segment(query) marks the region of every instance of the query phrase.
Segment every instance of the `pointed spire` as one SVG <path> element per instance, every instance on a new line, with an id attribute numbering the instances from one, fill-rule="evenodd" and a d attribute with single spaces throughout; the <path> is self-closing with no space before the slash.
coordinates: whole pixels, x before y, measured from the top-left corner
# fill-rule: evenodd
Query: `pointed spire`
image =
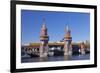
<path id="1" fill-rule="evenodd" d="M 46 29 L 46 25 L 44 23 L 42 26 L 42 29 Z"/>
<path id="2" fill-rule="evenodd" d="M 44 19 L 43 17 L 43 20 L 42 29 L 46 29 L 45 17 Z"/>
<path id="3" fill-rule="evenodd" d="M 46 36 L 47 34 L 47 30 L 45 22 L 45 19 L 43 19 L 43 21 L 41 29 L 41 36 Z"/>
<path id="4" fill-rule="evenodd" d="M 67 25 L 66 29 L 69 30 L 69 26 Z"/>
<path id="5" fill-rule="evenodd" d="M 70 32 L 69 26 L 68 24 L 65 29 L 67 33 L 69 30 Z"/>
<path id="6" fill-rule="evenodd" d="M 65 27 L 65 34 L 66 32 L 65 37 L 70 37 L 71 36 L 71 32 L 68 25 Z"/>

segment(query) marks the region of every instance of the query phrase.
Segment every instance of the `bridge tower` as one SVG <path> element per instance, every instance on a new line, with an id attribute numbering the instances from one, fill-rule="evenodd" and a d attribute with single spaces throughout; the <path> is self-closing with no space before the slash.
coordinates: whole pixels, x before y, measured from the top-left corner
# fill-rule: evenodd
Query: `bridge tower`
<path id="1" fill-rule="evenodd" d="M 72 43 L 71 31 L 68 26 L 67 26 L 65 30 L 65 34 L 66 33 L 64 37 L 64 44 L 65 42 L 64 49 L 64 55 L 71 55 L 72 53 L 72 48 L 71 41 Z"/>
<path id="2" fill-rule="evenodd" d="M 40 57 L 46 57 L 48 54 L 48 49 L 49 49 L 48 45 L 49 37 L 47 33 L 47 28 L 45 23 L 45 19 L 44 18 L 43 23 L 41 28 L 40 37 L 40 48 L 39 53 L 40 51 Z"/>

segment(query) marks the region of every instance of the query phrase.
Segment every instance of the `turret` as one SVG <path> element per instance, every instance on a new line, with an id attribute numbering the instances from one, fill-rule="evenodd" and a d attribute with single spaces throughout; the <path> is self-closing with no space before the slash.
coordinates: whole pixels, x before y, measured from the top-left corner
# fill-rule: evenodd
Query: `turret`
<path id="1" fill-rule="evenodd" d="M 80 50 L 81 54 L 85 54 L 85 49 L 86 47 L 83 41 L 80 45 Z"/>

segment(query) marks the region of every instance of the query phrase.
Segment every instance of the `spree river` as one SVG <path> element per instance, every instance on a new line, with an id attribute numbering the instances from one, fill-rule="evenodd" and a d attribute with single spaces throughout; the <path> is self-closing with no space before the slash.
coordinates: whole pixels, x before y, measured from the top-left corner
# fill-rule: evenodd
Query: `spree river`
<path id="1" fill-rule="evenodd" d="M 65 56 L 54 56 L 42 58 L 38 57 L 35 57 L 31 58 L 30 56 L 26 55 L 21 57 L 21 62 L 24 63 L 37 62 L 43 62 L 56 61 L 64 61 L 77 60 L 89 60 L 90 58 L 90 54 L 85 54 L 83 55 L 79 55 Z"/>

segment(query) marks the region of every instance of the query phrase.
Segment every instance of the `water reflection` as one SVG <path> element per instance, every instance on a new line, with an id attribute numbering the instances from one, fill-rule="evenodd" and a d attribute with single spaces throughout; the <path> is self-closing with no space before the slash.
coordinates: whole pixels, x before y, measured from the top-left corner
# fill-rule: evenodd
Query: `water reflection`
<path id="1" fill-rule="evenodd" d="M 86 54 L 84 55 L 75 55 L 69 56 L 71 55 L 67 56 L 54 56 L 39 58 L 41 57 L 36 57 L 32 58 L 28 56 L 25 56 L 21 58 L 21 62 L 23 63 L 36 62 L 42 62 L 55 61 L 63 61 L 76 60 L 89 60 L 90 58 L 90 54 Z"/>
<path id="2" fill-rule="evenodd" d="M 48 58 L 46 57 L 41 58 L 40 56 L 39 61 L 39 62 L 43 62 L 48 61 Z"/>
<path id="3" fill-rule="evenodd" d="M 69 59 L 68 56 L 64 56 L 64 60 L 68 60 Z"/>

